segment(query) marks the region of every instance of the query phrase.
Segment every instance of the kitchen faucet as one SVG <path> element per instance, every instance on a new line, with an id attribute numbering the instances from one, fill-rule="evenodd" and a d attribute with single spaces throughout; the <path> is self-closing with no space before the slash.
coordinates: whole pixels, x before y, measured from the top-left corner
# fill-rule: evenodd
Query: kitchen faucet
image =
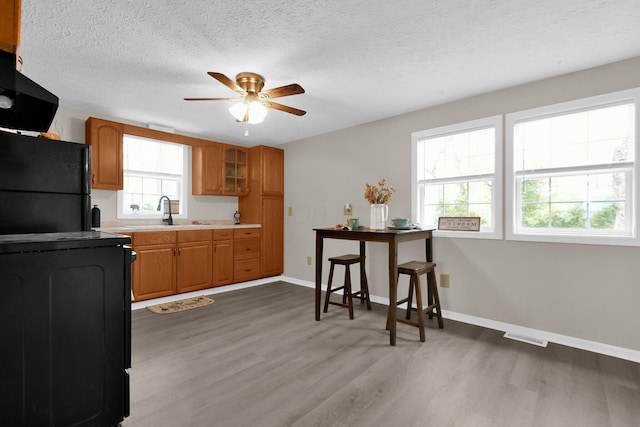
<path id="1" fill-rule="evenodd" d="M 164 195 L 160 197 L 159 202 L 157 207 L 157 211 L 160 211 L 161 209 L 162 204 L 162 200 L 166 198 L 168 202 L 169 212 L 169 217 L 165 219 L 163 214 L 163 220 L 161 221 L 169 223 L 166 225 L 173 225 L 171 201 L 168 196 Z"/>

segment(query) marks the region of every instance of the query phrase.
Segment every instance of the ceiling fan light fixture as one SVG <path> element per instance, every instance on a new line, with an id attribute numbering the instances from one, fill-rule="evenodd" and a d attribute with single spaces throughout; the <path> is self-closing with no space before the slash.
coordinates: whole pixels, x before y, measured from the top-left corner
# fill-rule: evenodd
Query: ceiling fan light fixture
<path id="1" fill-rule="evenodd" d="M 267 114 L 267 108 L 261 102 L 255 101 L 245 102 L 237 103 L 230 107 L 229 111 L 236 120 L 241 122 L 246 121 L 250 124 L 257 124 L 262 122 L 265 118 Z"/>
<path id="2" fill-rule="evenodd" d="M 235 81 L 221 73 L 209 71 L 208 74 L 241 96 L 240 98 L 183 98 L 188 101 L 232 101 L 237 102 L 229 108 L 229 111 L 236 121 L 254 124 L 260 123 L 265 119 L 268 109 L 275 109 L 280 111 L 298 116 L 306 115 L 306 111 L 273 102 L 273 99 L 299 94 L 305 93 L 305 90 L 299 85 L 295 83 L 262 91 L 264 84 L 264 78 L 258 74 L 246 72 L 238 74 Z"/>
<path id="3" fill-rule="evenodd" d="M 262 122 L 265 118 L 267 114 L 267 108 L 260 102 L 254 101 L 248 104 L 248 122 L 251 124 L 257 124 Z"/>
<path id="4" fill-rule="evenodd" d="M 229 109 L 229 111 L 234 118 L 238 121 L 244 121 L 244 119 L 246 111 L 246 106 L 244 102 L 237 102 L 239 103 L 234 103 Z"/>

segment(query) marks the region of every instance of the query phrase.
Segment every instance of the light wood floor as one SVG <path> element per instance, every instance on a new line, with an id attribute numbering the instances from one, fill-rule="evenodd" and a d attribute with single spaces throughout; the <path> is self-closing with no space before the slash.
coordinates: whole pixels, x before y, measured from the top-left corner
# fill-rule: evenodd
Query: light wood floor
<path id="1" fill-rule="evenodd" d="M 158 315 L 144 309 L 133 312 L 133 351 L 131 416 L 124 421 L 123 427 L 202 426 L 428 426 L 640 426 L 640 364 L 552 344 L 545 348 L 502 338 L 502 333 L 445 319 L 445 330 L 438 330 L 436 320 L 427 321 L 427 341 L 420 344 L 417 329 L 399 323 L 397 346 L 391 348 L 385 326 L 386 307 L 375 305 L 371 313 L 358 304 L 354 320 L 349 321 L 346 309 L 332 306 L 319 322 L 314 321 L 313 289 L 279 282 L 213 296 L 215 304 L 181 313 Z"/>

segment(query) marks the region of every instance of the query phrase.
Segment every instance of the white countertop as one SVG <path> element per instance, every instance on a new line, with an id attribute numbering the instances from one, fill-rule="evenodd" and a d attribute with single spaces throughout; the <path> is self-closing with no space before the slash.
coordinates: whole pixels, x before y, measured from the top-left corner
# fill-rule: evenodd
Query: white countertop
<path id="1" fill-rule="evenodd" d="M 261 224 L 178 224 L 170 225 L 150 224 L 145 225 L 122 225 L 94 228 L 94 230 L 110 233 L 123 234 L 139 232 L 179 231 L 190 230 L 224 229 L 255 228 L 260 228 Z"/>

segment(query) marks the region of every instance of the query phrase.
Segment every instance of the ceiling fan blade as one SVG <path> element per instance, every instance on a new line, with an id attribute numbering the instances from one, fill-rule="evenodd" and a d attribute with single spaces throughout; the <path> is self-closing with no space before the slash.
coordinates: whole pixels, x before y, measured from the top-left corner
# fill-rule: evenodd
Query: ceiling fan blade
<path id="1" fill-rule="evenodd" d="M 243 100 L 240 98 L 184 98 L 184 100 L 189 101 L 214 101 L 218 100 L 233 101 L 238 101 Z"/>
<path id="2" fill-rule="evenodd" d="M 214 78 L 232 90 L 246 96 L 246 92 L 234 81 L 229 78 L 225 75 L 221 73 L 213 72 L 208 72 L 207 74 Z"/>
<path id="3" fill-rule="evenodd" d="M 276 103 L 270 102 L 264 102 L 264 105 L 269 108 L 271 108 L 292 114 L 299 116 L 302 116 L 306 114 L 306 111 L 305 111 L 284 105 Z"/>
<path id="4" fill-rule="evenodd" d="M 299 84 L 292 84 L 275 88 L 260 92 L 259 96 L 263 99 L 271 99 L 293 95 L 305 93 L 305 91 Z"/>

